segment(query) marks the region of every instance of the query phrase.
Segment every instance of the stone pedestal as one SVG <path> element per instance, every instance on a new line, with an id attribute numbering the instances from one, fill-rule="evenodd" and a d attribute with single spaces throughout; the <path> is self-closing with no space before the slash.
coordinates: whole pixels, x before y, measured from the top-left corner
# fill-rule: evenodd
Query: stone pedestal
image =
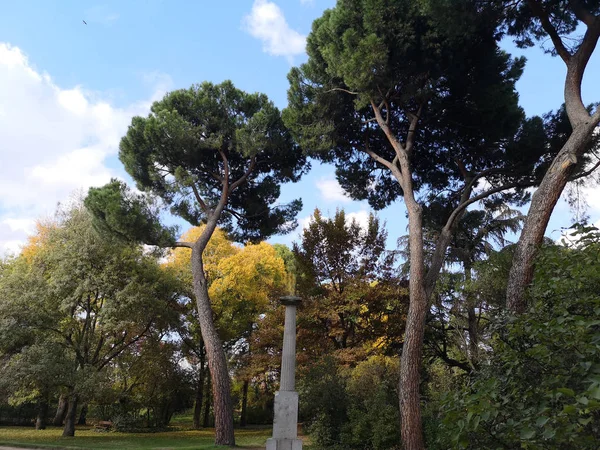
<path id="1" fill-rule="evenodd" d="M 297 438 L 298 400 L 298 395 L 295 391 L 295 374 L 296 320 L 296 307 L 300 301 L 300 297 L 284 297 L 280 300 L 286 307 L 281 373 L 280 390 L 275 393 L 274 410 L 273 437 L 267 440 L 266 450 L 302 450 L 302 440 Z"/>
<path id="2" fill-rule="evenodd" d="M 282 439 L 268 438 L 266 445 L 266 450 L 302 450 L 302 439 Z"/>

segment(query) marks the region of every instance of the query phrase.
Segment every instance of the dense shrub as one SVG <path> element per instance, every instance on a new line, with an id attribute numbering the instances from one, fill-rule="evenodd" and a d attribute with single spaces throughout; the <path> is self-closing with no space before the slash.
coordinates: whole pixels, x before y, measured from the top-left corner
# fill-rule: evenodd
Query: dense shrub
<path id="1" fill-rule="evenodd" d="M 448 393 L 440 408 L 441 427 L 435 439 L 437 448 L 502 449 L 597 449 L 600 436 L 600 241 L 595 232 L 588 230 L 572 248 L 553 246 L 544 249 L 538 261 L 535 280 L 531 289 L 531 311 L 519 317 L 507 317 L 497 321 L 497 330 L 492 341 L 493 357 L 465 387 Z"/>
<path id="2" fill-rule="evenodd" d="M 399 442 L 398 375 L 399 370 L 397 358 L 379 357 L 372 357 L 351 369 L 340 367 L 332 357 L 326 357 L 312 368 L 302 382 L 301 394 L 302 414 L 306 419 L 311 437 L 317 448 L 338 449 L 390 450 L 397 448 Z"/>

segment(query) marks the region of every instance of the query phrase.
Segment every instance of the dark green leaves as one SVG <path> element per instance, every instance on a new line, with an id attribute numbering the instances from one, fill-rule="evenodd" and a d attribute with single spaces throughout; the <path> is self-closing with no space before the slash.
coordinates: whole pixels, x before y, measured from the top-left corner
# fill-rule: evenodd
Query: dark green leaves
<path id="1" fill-rule="evenodd" d="M 91 188 L 85 201 L 85 206 L 94 215 L 94 226 L 101 231 L 110 232 L 126 240 L 164 247 L 172 246 L 175 242 L 176 227 L 167 228 L 160 224 L 157 213 L 150 205 L 147 199 L 141 195 L 135 195 L 123 182 L 113 179 L 110 183 L 101 188 Z"/>
<path id="2" fill-rule="evenodd" d="M 299 208 L 299 199 L 286 206 L 276 206 L 281 183 L 298 180 L 307 168 L 306 158 L 292 140 L 281 119 L 279 110 L 262 94 L 249 94 L 235 88 L 230 81 L 217 85 L 207 82 L 167 94 L 163 100 L 155 102 L 148 118 L 135 117 L 126 135 L 121 142 L 119 156 L 129 174 L 134 178 L 140 190 L 159 197 L 172 213 L 195 225 L 205 222 L 218 209 L 225 189 L 227 202 L 224 214 L 219 211 L 220 225 L 242 240 L 264 238 L 274 233 L 290 231 Z"/>

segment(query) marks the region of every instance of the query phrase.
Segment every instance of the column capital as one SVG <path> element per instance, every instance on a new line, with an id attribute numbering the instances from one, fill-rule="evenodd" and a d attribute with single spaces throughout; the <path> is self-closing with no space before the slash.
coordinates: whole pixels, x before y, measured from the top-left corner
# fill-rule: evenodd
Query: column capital
<path id="1" fill-rule="evenodd" d="M 292 295 L 288 296 L 284 296 L 280 297 L 280 303 L 286 306 L 297 306 L 302 302 L 302 298 L 298 296 L 295 296 Z"/>

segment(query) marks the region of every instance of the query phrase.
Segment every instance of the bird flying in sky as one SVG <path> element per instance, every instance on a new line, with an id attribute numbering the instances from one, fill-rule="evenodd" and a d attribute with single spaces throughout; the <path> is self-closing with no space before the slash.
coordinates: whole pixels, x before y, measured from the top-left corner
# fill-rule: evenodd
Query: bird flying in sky
<path id="1" fill-rule="evenodd" d="M 86 26 L 87 24 L 87 23 L 84 19 L 83 22 Z"/>

